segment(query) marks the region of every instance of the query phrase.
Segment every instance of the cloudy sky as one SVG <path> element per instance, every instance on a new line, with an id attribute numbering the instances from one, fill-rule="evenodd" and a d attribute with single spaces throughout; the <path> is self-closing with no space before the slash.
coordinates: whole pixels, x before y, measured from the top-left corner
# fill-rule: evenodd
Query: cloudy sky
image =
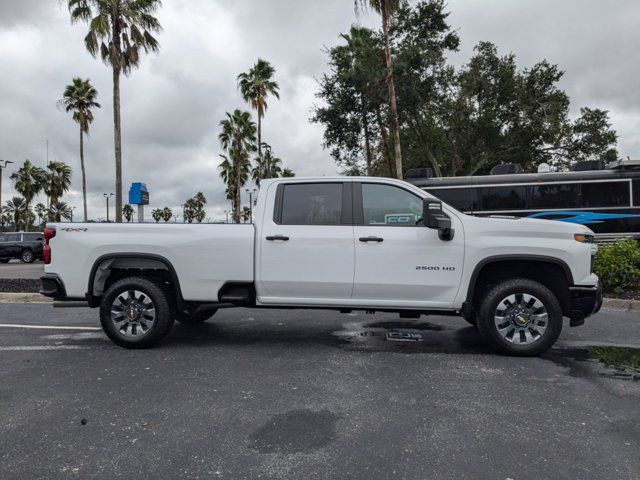
<path id="1" fill-rule="evenodd" d="M 219 161 L 218 124 L 225 112 L 244 105 L 238 93 L 235 78 L 260 56 L 274 63 L 281 90 L 281 100 L 270 102 L 262 137 L 297 175 L 333 175 L 337 170 L 321 145 L 322 128 L 308 122 L 318 89 L 316 79 L 327 69 L 323 47 L 337 44 L 339 35 L 356 21 L 369 26 L 379 24 L 374 15 L 354 16 L 353 0 L 267 0 L 166 0 L 158 16 L 165 30 L 160 34 L 161 53 L 145 58 L 140 69 L 122 81 L 123 162 L 125 190 L 132 181 L 145 181 L 151 192 L 151 208 L 166 205 L 175 208 L 201 189 L 209 200 L 208 216 L 219 221 L 228 207 L 217 169 Z M 49 158 L 64 161 L 78 171 L 65 201 L 75 206 L 78 219 L 82 208 L 76 124 L 55 106 L 66 84 L 75 76 L 90 78 L 100 93 L 102 110 L 98 111 L 86 147 L 90 216 L 96 218 L 105 216 L 102 192 L 112 192 L 114 182 L 111 86 L 110 70 L 84 50 L 85 24 L 70 25 L 67 9 L 57 0 L 0 0 L 0 158 L 20 163 L 26 158 L 43 167 L 46 163 L 46 140 L 49 139 Z M 638 56 L 640 1 L 564 0 L 449 0 L 450 23 L 461 35 L 462 47 L 450 59 L 456 64 L 465 64 L 478 40 L 495 42 L 503 54 L 513 50 L 522 68 L 546 57 L 567 72 L 561 86 L 570 94 L 574 115 L 582 105 L 608 109 L 619 136 L 619 153 L 640 159 L 640 60 Z M 3 200 L 14 193 L 8 177 L 16 165 L 10 165 L 3 178 Z"/>

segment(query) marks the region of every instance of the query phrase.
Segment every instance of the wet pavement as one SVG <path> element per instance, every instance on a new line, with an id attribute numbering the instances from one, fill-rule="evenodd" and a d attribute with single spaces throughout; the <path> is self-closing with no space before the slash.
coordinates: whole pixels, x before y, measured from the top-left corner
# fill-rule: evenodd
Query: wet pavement
<path id="1" fill-rule="evenodd" d="M 557 345 L 540 358 L 514 358 L 495 355 L 484 345 L 475 329 L 459 318 L 426 316 L 416 320 L 400 319 L 394 314 L 343 314 L 319 311 L 229 309 L 220 312 L 204 326 L 177 325 L 162 346 L 146 351 L 126 351 L 112 345 L 97 327 L 97 311 L 86 309 L 54 309 L 46 305 L 0 305 L 0 470 L 2 478 L 227 478 L 231 479 L 450 478 L 524 479 L 551 478 L 640 478 L 640 319 L 637 312 L 605 310 L 577 329 L 566 326 Z"/>

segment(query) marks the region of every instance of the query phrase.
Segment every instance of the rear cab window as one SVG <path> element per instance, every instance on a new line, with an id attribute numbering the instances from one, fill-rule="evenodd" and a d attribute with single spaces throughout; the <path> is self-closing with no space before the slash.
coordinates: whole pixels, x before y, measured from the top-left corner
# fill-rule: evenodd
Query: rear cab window
<path id="1" fill-rule="evenodd" d="M 331 183 L 296 183 L 279 185 L 277 194 L 276 207 L 274 214 L 274 221 L 279 224 L 286 225 L 342 225 L 344 213 L 343 205 L 344 201 L 343 197 L 345 188 L 341 182 Z"/>

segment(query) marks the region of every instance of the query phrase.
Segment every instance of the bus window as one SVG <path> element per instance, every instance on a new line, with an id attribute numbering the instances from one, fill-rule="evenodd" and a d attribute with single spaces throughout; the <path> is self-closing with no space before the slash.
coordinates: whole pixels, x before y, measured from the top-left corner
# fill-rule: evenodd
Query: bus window
<path id="1" fill-rule="evenodd" d="M 578 184 L 545 184 L 533 186 L 531 192 L 531 208 L 535 209 L 558 208 L 569 208 L 578 207 L 579 194 L 579 188 Z"/>
<path id="2" fill-rule="evenodd" d="M 482 210 L 488 211 L 495 210 L 513 210 L 526 208 L 526 187 L 522 186 L 516 186 L 510 187 L 507 186 L 503 187 L 488 187 L 480 189 L 480 194 L 482 201 Z"/>
<path id="3" fill-rule="evenodd" d="M 478 194 L 476 188 L 453 188 L 449 189 L 430 189 L 426 191 L 446 203 L 461 211 L 477 211 L 479 206 L 478 201 Z"/>
<path id="4" fill-rule="evenodd" d="M 635 179 L 637 180 L 633 180 L 633 200 L 634 206 L 640 206 L 640 179 Z"/>
<path id="5" fill-rule="evenodd" d="M 630 206 L 630 201 L 629 182 L 588 182 L 582 184 L 582 207 L 607 207 Z"/>

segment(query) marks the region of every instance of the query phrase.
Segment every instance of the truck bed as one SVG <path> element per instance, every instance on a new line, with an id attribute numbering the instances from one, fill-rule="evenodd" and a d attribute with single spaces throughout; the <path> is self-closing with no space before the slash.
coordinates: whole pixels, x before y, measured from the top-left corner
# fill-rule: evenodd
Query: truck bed
<path id="1" fill-rule="evenodd" d="M 59 275 L 64 280 L 67 297 L 83 298 L 88 288 L 87 280 L 98 260 L 111 254 L 138 254 L 161 257 L 171 265 L 180 280 L 183 298 L 188 301 L 217 301 L 218 290 L 228 281 L 241 282 L 251 282 L 254 278 L 254 227 L 250 224 L 190 224 L 174 223 L 140 224 L 136 223 L 128 224 L 59 223 L 48 225 L 56 228 L 56 235 L 50 242 L 52 253 L 51 264 L 45 267 L 46 273 Z"/>

